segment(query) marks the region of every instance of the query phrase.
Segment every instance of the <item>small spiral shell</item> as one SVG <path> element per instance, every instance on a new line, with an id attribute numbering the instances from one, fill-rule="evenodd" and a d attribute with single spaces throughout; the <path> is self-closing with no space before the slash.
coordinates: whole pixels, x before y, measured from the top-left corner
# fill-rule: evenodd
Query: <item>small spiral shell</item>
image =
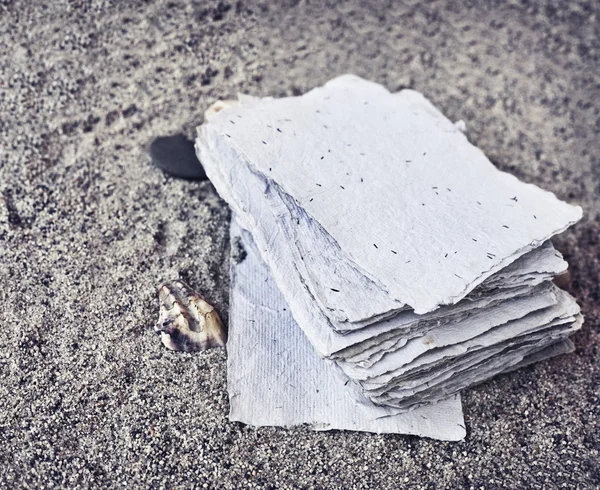
<path id="1" fill-rule="evenodd" d="M 227 340 L 227 333 L 216 310 L 200 295 L 180 280 L 163 283 L 158 289 L 159 305 L 160 309 L 158 321 L 154 328 L 156 332 L 161 334 L 161 340 L 166 347 L 172 350 L 189 352 L 202 350 L 225 345 Z"/>

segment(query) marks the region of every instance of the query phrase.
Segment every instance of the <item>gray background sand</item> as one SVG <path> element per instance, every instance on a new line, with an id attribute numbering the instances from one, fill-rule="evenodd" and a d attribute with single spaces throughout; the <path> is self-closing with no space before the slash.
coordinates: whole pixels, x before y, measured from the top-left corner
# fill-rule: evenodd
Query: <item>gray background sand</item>
<path id="1" fill-rule="evenodd" d="M 261 2 L 42 2 L 0 1 L 0 312 L 0 487 L 311 488 L 493 488 L 566 487 L 591 488 L 600 484 L 599 431 L 600 198 L 599 2 L 406 2 L 348 1 L 325 7 L 316 1 Z M 577 352 L 495 379 L 463 395 L 469 435 L 463 443 L 444 443 L 403 436 L 268 428 L 256 429 L 228 422 L 224 352 L 220 349 L 194 355 L 167 352 L 151 329 L 157 314 L 156 286 L 164 279 L 180 276 L 206 295 L 226 316 L 228 280 L 228 210 L 208 182 L 193 183 L 171 179 L 149 165 L 147 146 L 153 137 L 182 130 L 191 136 L 211 101 L 238 93 L 283 96 L 301 93 L 347 71 L 398 89 L 412 86 L 425 94 L 453 120 L 466 119 L 469 137 L 501 168 L 585 207 L 586 219 L 555 241 L 572 265 L 569 289 L 580 302 L 587 319 L 583 331 L 575 336 Z"/>

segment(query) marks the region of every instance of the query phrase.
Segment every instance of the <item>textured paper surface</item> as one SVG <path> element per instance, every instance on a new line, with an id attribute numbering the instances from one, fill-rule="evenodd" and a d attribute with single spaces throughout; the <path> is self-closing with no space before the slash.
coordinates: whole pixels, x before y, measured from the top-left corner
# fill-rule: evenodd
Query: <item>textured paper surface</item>
<path id="1" fill-rule="evenodd" d="M 308 289 L 300 270 L 304 262 L 295 255 L 272 210 L 269 198 L 275 189 L 245 166 L 235 166 L 234 162 L 228 159 L 215 161 L 209 152 L 203 161 L 213 183 L 219 192 L 239 215 L 244 227 L 251 230 L 264 258 L 269 265 L 278 284 L 289 304 L 296 319 L 300 324 L 321 356 L 328 356 L 357 344 L 376 335 L 381 335 L 387 332 L 404 329 L 413 322 L 423 319 L 410 311 L 391 320 L 350 335 L 339 335 L 331 331 L 331 324 L 322 312 L 315 308 L 314 298 Z M 566 264 L 549 244 L 526 255 L 514 263 L 523 262 L 523 269 L 534 273 L 536 261 L 542 260 L 541 270 L 561 271 L 565 269 Z M 497 293 L 455 308 L 481 308 L 500 297 L 510 298 L 513 292 Z M 356 291 L 364 293 L 366 299 L 375 297 L 369 295 L 364 283 L 357 283 Z M 433 317 L 442 317 L 449 313 L 448 309 L 441 308 L 434 313 Z M 318 247 L 314 249 L 325 256 L 330 249 Z M 364 299 L 356 303 L 364 304 L 369 302 Z"/>
<path id="2" fill-rule="evenodd" d="M 548 327 L 565 323 L 573 323 L 579 312 L 579 307 L 571 296 L 556 287 L 555 292 L 559 298 L 559 302 L 546 308 L 535 311 L 523 317 L 505 323 L 495 328 L 490 329 L 462 342 L 449 344 L 440 348 L 425 352 L 419 356 L 414 358 L 407 353 L 406 357 L 410 362 L 401 365 L 393 360 L 389 359 L 377 366 L 377 370 L 372 370 L 369 377 L 369 383 L 373 386 L 386 384 L 392 379 L 403 373 L 424 365 L 432 365 L 444 359 L 455 357 L 480 349 L 496 345 L 506 341 L 521 340 L 521 336 L 544 329 L 544 335 L 551 336 L 552 332 Z M 398 351 L 395 355 L 402 357 L 404 353 Z"/>
<path id="3" fill-rule="evenodd" d="M 492 274 L 581 218 L 581 209 L 559 201 L 551 194 L 500 171 L 446 119 L 418 93 L 406 90 L 394 96 L 380 86 L 352 76 L 343 76 L 301 97 L 266 100 L 223 110 L 200 128 L 197 144 L 202 160 L 212 151 L 214 158 L 232 160 L 272 179 L 321 225 L 365 275 L 388 291 L 393 300 L 412 306 L 418 314 L 431 311 L 439 305 L 456 302 Z"/>
<path id="4" fill-rule="evenodd" d="M 440 351 L 442 347 L 462 343 L 478 337 L 486 332 L 520 319 L 526 322 L 526 316 L 532 312 L 556 305 L 557 301 L 555 293 L 548 286 L 543 292 L 530 296 L 524 296 L 504 302 L 500 306 L 479 311 L 469 316 L 463 321 L 457 322 L 432 329 L 423 335 L 409 340 L 406 344 L 384 358 L 373 366 L 367 364 L 366 368 L 345 362 L 343 363 L 346 374 L 350 375 L 355 379 L 363 379 L 372 378 L 398 368 L 408 365 L 429 351 Z"/>
<path id="5" fill-rule="evenodd" d="M 546 239 L 578 219 L 581 210 L 558 201 L 554 196 L 497 171 L 461 134 L 422 96 L 410 91 L 393 95 L 376 86 L 352 77 L 342 77 L 327 85 L 333 92 L 363 94 L 367 105 L 387 100 L 395 113 L 380 112 L 396 124 L 396 111 L 415 123 L 404 127 L 400 148 L 386 140 L 387 152 L 398 151 L 428 127 L 439 158 L 415 172 L 410 165 L 389 167 L 396 154 L 378 154 L 379 134 L 371 139 L 375 157 L 355 190 L 339 195 L 338 221 L 330 221 L 329 210 L 307 205 L 302 187 L 317 168 L 310 162 L 284 145 L 276 156 L 263 150 L 271 144 L 264 138 L 253 147 L 248 138 L 261 132 L 263 123 L 281 108 L 274 99 L 243 98 L 240 105 L 213 116 L 200 130 L 196 146 L 214 186 L 230 204 L 245 229 L 249 230 L 292 314 L 320 356 L 336 360 L 330 369 L 359 382 L 369 400 L 402 410 L 439 399 L 455 391 L 518 364 L 565 336 L 576 318 L 568 316 L 566 301 L 556 305 L 556 297 L 546 282 L 567 265 Z M 345 213 L 356 210 L 354 201 L 369 184 L 373 195 L 386 194 L 387 206 L 398 210 L 399 220 L 393 221 L 387 208 L 370 215 L 369 227 L 397 228 L 408 239 L 390 252 L 410 265 L 415 257 L 423 267 L 451 270 L 458 279 L 466 269 L 478 276 L 467 280 L 465 292 L 452 297 L 456 282 L 440 275 L 433 289 L 418 282 L 427 272 L 414 270 L 405 274 L 395 270 L 398 281 L 390 285 L 366 265 L 373 257 L 373 250 L 359 252 L 344 245 L 348 225 L 361 237 L 365 232 Z M 287 132 L 273 123 L 289 123 L 283 113 L 301 115 L 302 125 L 289 127 L 294 138 L 303 126 L 314 126 L 314 116 L 305 111 L 319 102 L 329 107 L 329 116 L 339 130 L 329 132 L 333 145 L 357 128 L 344 126 L 335 110 L 347 111 L 340 101 L 330 107 L 331 94 L 311 100 L 317 90 L 290 102 L 278 119 L 265 125 L 280 135 Z M 347 147 L 336 149 L 349 160 L 331 161 L 321 171 L 328 186 L 344 167 L 346 176 L 363 166 Z M 395 193 L 431 192 L 432 201 L 417 207 L 393 196 L 388 183 L 388 175 L 402 183 Z M 460 178 L 472 177 L 471 189 L 462 188 L 458 200 L 431 183 L 455 183 L 455 176 L 461 174 L 459 162 L 466 168 Z M 474 222 L 466 221 L 466 210 L 483 186 L 491 209 L 473 212 Z M 446 148 L 457 144 L 464 157 L 462 163 L 451 155 L 448 168 L 442 169 L 443 152 L 436 145 Z M 454 248 L 455 234 L 461 235 L 456 243 L 467 245 L 468 258 L 461 260 L 459 250 L 447 251 L 435 260 L 440 244 Z M 425 296 L 438 297 L 432 308 L 445 303 L 444 294 L 456 302 L 425 313 Z M 487 249 L 484 261 L 477 255 L 476 246 L 484 239 L 497 248 Z M 552 309 L 554 317 L 536 323 L 534 313 Z M 404 288 L 418 300 L 406 304 L 397 287 Z M 300 133 L 310 160 L 315 155 L 305 139 L 313 133 Z M 488 227 L 499 226 L 510 249 L 496 242 L 501 238 L 499 231 Z M 420 250 L 410 246 L 412 234 L 419 237 Z M 529 207 L 530 201 L 545 206 L 545 212 Z M 241 137 L 241 147 L 235 132 L 249 124 Z M 467 238 L 466 234 L 479 230 L 485 236 Z M 509 189 L 518 194 L 501 203 Z M 422 126 L 413 116 L 429 118 Z M 330 140 L 321 132 L 319 144 Z M 227 132 L 219 133 L 217 121 Z M 484 202 L 476 199 L 478 210 Z M 413 213 L 408 219 L 402 212 Z"/>
<path id="6" fill-rule="evenodd" d="M 459 396 L 400 415 L 391 415 L 392 410 L 375 406 L 360 394 L 352 383 L 337 371 L 335 366 L 319 357 L 293 319 L 285 301 L 279 292 L 267 266 L 263 263 L 249 236 L 233 222 L 231 230 L 232 236 L 241 236 L 247 256 L 240 264 L 232 264 L 230 304 L 230 327 L 228 345 L 228 389 L 230 396 L 230 419 L 258 426 L 290 426 L 307 423 L 316 430 L 339 429 L 410 434 L 445 440 L 459 440 L 465 437 L 464 420 Z"/>
<path id="7" fill-rule="evenodd" d="M 378 397 L 373 397 L 377 402 L 407 410 L 426 403 L 431 403 L 467 386 L 474 386 L 500 373 L 512 370 L 514 366 L 522 365 L 527 363 L 526 359 L 535 357 L 539 351 L 544 351 L 556 343 L 566 341 L 568 336 L 581 327 L 583 320 L 580 314 L 573 323 L 564 324 L 561 329 L 552 331 L 550 335 L 543 333 L 529 335 L 524 344 L 521 340 L 515 341 L 508 341 L 504 344 L 485 351 L 482 359 L 481 354 L 467 355 L 462 358 L 452 359 L 452 367 L 435 373 L 426 384 L 420 384 L 414 388 L 405 388 L 405 383 L 400 387 L 391 390 Z M 460 369 L 460 374 L 456 374 L 455 369 Z"/>

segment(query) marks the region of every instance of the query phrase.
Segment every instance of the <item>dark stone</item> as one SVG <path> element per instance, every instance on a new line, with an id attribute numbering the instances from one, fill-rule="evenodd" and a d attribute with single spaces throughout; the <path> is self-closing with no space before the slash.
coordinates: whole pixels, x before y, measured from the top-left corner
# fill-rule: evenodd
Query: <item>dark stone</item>
<path id="1" fill-rule="evenodd" d="M 150 147 L 150 154 L 153 164 L 173 176 L 189 179 L 206 180 L 207 177 L 201 164 L 196 155 L 193 141 L 189 140 L 182 134 L 175 134 L 177 135 L 156 138 L 152 143 Z"/>

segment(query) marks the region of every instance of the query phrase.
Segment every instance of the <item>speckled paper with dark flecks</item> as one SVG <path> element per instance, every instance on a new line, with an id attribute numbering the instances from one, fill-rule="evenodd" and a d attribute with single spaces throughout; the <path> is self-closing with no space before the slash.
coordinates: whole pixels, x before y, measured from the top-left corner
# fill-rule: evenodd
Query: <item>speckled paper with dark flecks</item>
<path id="1" fill-rule="evenodd" d="M 466 435 L 459 395 L 404 413 L 394 414 L 394 409 L 375 405 L 365 398 L 353 383 L 331 363 L 319 358 L 292 316 L 288 306 L 254 244 L 249 233 L 243 230 L 233 218 L 231 226 L 231 238 L 238 239 L 246 254 L 242 261 L 232 262 L 231 269 L 228 356 L 228 390 L 230 398 L 230 420 L 257 426 L 291 426 L 308 423 L 315 430 L 341 429 L 374 432 L 404 433 L 444 440 L 460 440 Z M 537 353 L 531 358 L 523 356 L 522 365 L 566 352 L 573 347 L 567 342 L 552 342 L 550 347 Z M 477 345 L 476 341 L 463 348 L 472 348 Z"/>
<path id="2" fill-rule="evenodd" d="M 248 166 L 236 164 L 235 155 L 229 152 L 226 158 L 215 159 L 213 155 L 214 141 L 207 141 L 207 148 L 199 147 L 204 164 L 216 188 L 235 211 L 244 228 L 251 229 L 263 257 L 272 269 L 280 288 L 290 304 L 295 317 L 301 324 L 317 351 L 323 356 L 329 356 L 363 342 L 376 335 L 388 334 L 396 330 L 405 332 L 407 326 L 424 319 L 409 312 L 385 322 L 364 329 L 364 324 L 359 324 L 356 332 L 346 335 L 339 335 L 331 330 L 352 329 L 350 322 L 343 323 L 327 318 L 328 309 L 318 302 L 318 296 L 312 288 L 311 277 L 321 276 L 323 281 L 346 281 L 348 291 L 359 294 L 360 298 L 353 298 L 356 304 L 373 312 L 373 305 L 389 305 L 389 296 L 356 269 L 355 265 L 344 260 L 344 256 L 335 242 L 327 238 L 326 234 L 314 231 L 318 226 L 305 214 L 298 214 L 296 220 L 292 218 L 275 187 L 259 174 L 251 170 Z M 534 274 L 537 269 L 551 275 L 566 270 L 566 263 L 549 246 L 534 251 L 515 262 L 518 268 L 507 268 L 500 273 L 509 277 L 522 269 L 524 274 Z M 491 302 L 508 298 L 519 292 L 509 290 L 451 307 L 464 310 L 482 308 Z M 302 256 L 296 246 L 303 241 L 307 242 L 303 248 L 310 253 Z M 442 308 L 433 313 L 433 317 L 442 317 L 448 312 Z M 285 234 L 288 229 L 295 230 L 295 235 Z M 310 262 L 311 256 L 321 260 Z M 245 97 L 246 104 L 253 100 Z M 338 264 L 332 270 L 330 264 Z"/>
<path id="3" fill-rule="evenodd" d="M 199 129 L 197 145 L 203 162 L 210 145 L 214 156 L 234 158 L 274 182 L 320 224 L 361 272 L 387 292 L 391 299 L 425 314 L 443 304 L 455 303 L 491 275 L 580 219 L 581 209 L 560 201 L 552 194 L 518 181 L 514 176 L 498 171 L 479 149 L 469 143 L 465 136 L 418 92 L 407 90 L 393 95 L 380 85 L 347 74 L 299 97 L 253 101 L 223 110 Z M 347 304 L 349 321 L 364 320 L 369 313 L 353 312 Z M 328 295 L 322 294 L 319 299 L 326 304 L 336 288 L 331 286 Z"/>
<path id="4" fill-rule="evenodd" d="M 339 429 L 410 434 L 444 440 L 460 440 L 466 435 L 459 394 L 450 399 L 403 414 L 391 415 L 394 410 L 375 406 L 362 396 L 356 386 L 338 372 L 334 366 L 318 356 L 293 318 L 266 265 L 262 260 L 248 233 L 243 231 L 234 220 L 231 227 L 231 237 L 239 236 L 247 255 L 243 261 L 232 264 L 232 272 L 229 316 L 230 320 L 229 340 L 227 345 L 228 357 L 228 389 L 230 397 L 230 419 L 258 426 L 292 426 L 306 423 L 318 430 Z"/>
<path id="5" fill-rule="evenodd" d="M 242 227 L 249 230 L 293 316 L 320 356 L 331 358 L 349 379 L 353 379 L 371 401 L 403 411 L 437 401 L 521 363 L 538 351 L 562 341 L 582 324 L 575 301 L 548 283 L 553 276 L 565 270 L 567 264 L 546 239 L 578 219 L 582 210 L 559 201 L 552 195 L 497 171 L 481 152 L 468 143 L 462 134 L 417 92 L 405 91 L 393 95 L 375 85 L 347 75 L 328 83 L 323 90 L 361 96 L 387 99 L 393 107 L 389 114 L 380 106 L 381 114 L 431 117 L 423 126 L 406 127 L 400 143 L 419 139 L 428 127 L 432 140 L 427 143 L 437 150 L 431 166 L 415 172 L 408 161 L 391 170 L 384 154 L 374 160 L 370 175 L 348 145 L 343 149 L 348 160 L 330 163 L 323 182 L 345 169 L 347 177 L 357 171 L 374 179 L 360 177 L 360 187 L 345 188 L 338 219 L 328 227 L 301 204 L 302 199 L 285 191 L 318 170 L 305 163 L 306 154 L 298 155 L 281 147 L 276 158 L 263 148 L 270 146 L 265 139 L 248 151 L 241 149 L 230 128 L 250 124 L 257 129 L 263 126 L 255 118 L 264 106 L 271 107 L 275 100 L 240 97 L 240 103 L 210 117 L 209 122 L 200 128 L 196 147 L 215 187 L 236 213 Z M 437 197 L 428 206 L 413 206 L 398 202 L 393 192 L 383 199 L 379 214 L 372 209 L 371 220 L 392 233 L 420 235 L 420 259 L 406 243 L 391 252 L 407 264 L 422 259 L 422 267 L 447 268 L 429 292 L 428 301 L 443 287 L 449 296 L 438 301 L 431 312 L 420 314 L 391 293 L 387 285 L 373 278 L 335 236 L 353 229 L 353 218 L 346 211 L 354 208 L 354 199 L 369 199 L 357 191 L 373 184 L 372 194 L 389 175 L 405 186 L 426 189 Z M 441 244 L 446 247 L 456 242 L 455 232 L 470 247 L 481 247 L 482 237 L 466 239 L 474 224 L 463 218 L 447 226 L 449 212 L 463 216 L 471 198 L 482 207 L 480 179 L 489 199 L 501 199 L 500 193 L 516 193 L 504 207 L 496 202 L 493 210 L 475 212 L 475 221 L 488 220 L 481 229 L 489 246 L 500 240 L 497 231 L 486 233 L 497 224 L 509 243 L 525 243 L 511 250 L 505 244 L 487 251 L 483 262 L 471 248 L 463 261 L 457 250 L 435 260 Z M 315 124 L 315 116 L 307 113 L 303 100 L 317 93 L 327 107 L 344 111 L 342 100 L 331 106 L 332 97 L 316 89 L 302 98 L 291 98 L 288 114 L 310 126 Z M 471 179 L 471 189 L 455 201 L 431 183 L 450 182 L 461 166 L 456 151 L 464 153 L 466 171 L 460 178 Z M 445 282 L 447 269 L 455 270 L 456 263 L 471 270 L 481 267 L 482 279 L 474 279 L 467 287 L 466 296 L 452 296 L 456 281 Z M 381 136 L 363 121 L 340 127 L 339 134 L 329 130 L 318 140 L 334 146 L 362 123 L 363 132 L 371 132 L 374 145 Z M 288 168 L 288 173 L 263 172 L 257 158 L 261 157 Z M 304 134 L 298 129 L 294 136 L 309 145 L 315 135 L 308 128 Z M 405 277 L 398 274 L 396 286 L 414 294 Z M 413 271 L 414 289 L 422 288 L 424 276 Z M 399 222 L 390 219 L 389 209 L 401 209 Z M 226 123 L 227 132 L 220 135 L 213 121 Z M 532 227 L 523 222 L 533 208 Z M 285 133 L 280 127 L 267 124 L 278 134 Z M 436 308 L 448 300 L 458 303 Z M 318 120 L 326 111 L 316 109 Z M 281 114 L 277 122 L 290 122 Z M 247 129 L 243 141 L 255 130 Z M 330 113 L 331 121 L 342 121 Z M 545 212 L 537 208 L 543 203 Z"/>

